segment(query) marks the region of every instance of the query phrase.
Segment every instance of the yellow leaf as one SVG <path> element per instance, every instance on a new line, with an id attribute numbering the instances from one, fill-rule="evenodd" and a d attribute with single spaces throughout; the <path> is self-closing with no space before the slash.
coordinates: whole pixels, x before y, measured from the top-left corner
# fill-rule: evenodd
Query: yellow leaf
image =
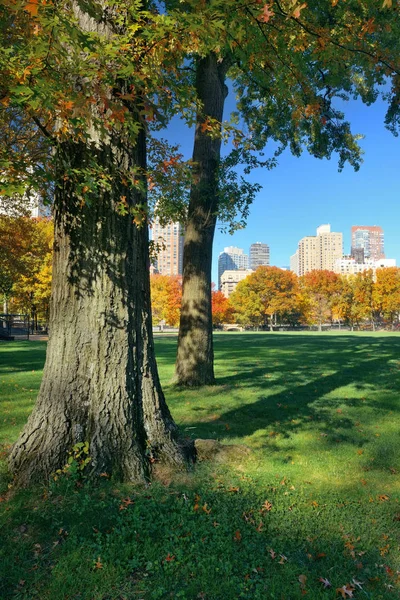
<path id="1" fill-rule="evenodd" d="M 384 0 L 382 7 L 383 9 L 386 8 L 391 8 L 392 6 L 392 0 Z"/>

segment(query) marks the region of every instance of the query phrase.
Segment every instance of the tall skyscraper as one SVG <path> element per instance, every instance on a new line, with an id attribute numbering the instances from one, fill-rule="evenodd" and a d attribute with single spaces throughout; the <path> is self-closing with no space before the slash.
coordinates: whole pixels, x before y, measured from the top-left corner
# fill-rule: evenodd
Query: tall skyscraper
<path id="1" fill-rule="evenodd" d="M 351 237 L 352 255 L 355 256 L 355 250 L 362 247 L 364 250 L 364 255 L 365 259 L 371 259 L 376 261 L 385 257 L 384 248 L 384 232 L 380 226 L 353 226 L 351 229 Z"/>
<path id="2" fill-rule="evenodd" d="M 322 225 L 317 228 L 316 236 L 307 236 L 301 239 L 298 245 L 298 255 L 297 259 L 293 256 L 293 266 L 297 260 L 298 275 L 303 275 L 308 272 L 314 270 L 328 270 L 333 271 L 336 259 L 343 257 L 343 238 L 342 233 L 331 232 L 330 224 Z"/>
<path id="3" fill-rule="evenodd" d="M 244 253 L 243 249 L 231 246 L 232 247 L 225 247 L 223 252 L 219 253 L 218 264 L 218 288 L 221 289 L 221 277 L 224 271 L 231 270 L 248 269 L 249 263 L 248 255 Z"/>
<path id="4" fill-rule="evenodd" d="M 151 237 L 155 244 L 159 245 L 160 248 L 157 254 L 155 265 L 157 272 L 164 275 L 182 275 L 183 269 L 183 253 L 184 235 L 182 226 L 178 223 L 170 223 L 162 228 L 157 218 L 153 224 L 151 232 Z"/>
<path id="5" fill-rule="evenodd" d="M 255 270 L 260 266 L 269 266 L 270 262 L 270 251 L 269 246 L 265 243 L 257 242 L 250 245 L 250 269 Z"/>

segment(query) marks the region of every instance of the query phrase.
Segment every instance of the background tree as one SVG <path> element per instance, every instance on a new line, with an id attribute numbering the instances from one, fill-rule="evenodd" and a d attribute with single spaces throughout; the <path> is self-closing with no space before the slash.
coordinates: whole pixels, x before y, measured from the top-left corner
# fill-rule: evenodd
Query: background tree
<path id="1" fill-rule="evenodd" d="M 333 317 L 332 311 L 340 294 L 340 279 L 338 275 L 330 271 L 324 270 L 314 270 L 307 273 L 300 278 L 300 284 L 304 292 L 308 296 L 309 302 L 307 316 L 309 323 L 318 325 L 318 330 L 322 331 L 322 326 L 327 320 L 331 321 Z"/>
<path id="2" fill-rule="evenodd" d="M 224 323 L 231 323 L 233 318 L 233 308 L 229 298 L 226 298 L 222 292 L 218 290 L 212 290 L 212 321 L 214 326 L 219 326 Z"/>
<path id="3" fill-rule="evenodd" d="M 374 277 L 373 272 L 370 268 L 369 270 L 356 274 L 352 282 L 354 298 L 354 304 L 352 308 L 352 312 L 355 322 L 360 326 L 362 322 L 368 321 L 372 326 L 373 330 L 375 330 L 375 325 L 376 313 L 373 296 L 374 282 Z"/>
<path id="4" fill-rule="evenodd" d="M 9 301 L 12 295 L 12 310 L 29 313 L 31 300 L 34 294 L 38 275 L 44 266 L 51 261 L 52 241 L 52 225 L 48 219 L 34 219 L 27 217 L 10 217 L 6 215 L 0 215 L 0 284 L 4 299 L 4 313 L 9 311 Z"/>
<path id="5" fill-rule="evenodd" d="M 165 275 L 155 274 L 150 277 L 151 293 L 151 302 L 153 321 L 156 325 L 163 321 L 168 324 L 174 327 L 178 326 L 179 322 L 182 288 L 180 278 Z"/>
<path id="6" fill-rule="evenodd" d="M 354 296 L 354 275 L 343 275 L 339 277 L 338 286 L 338 290 L 334 296 L 332 306 L 332 319 L 338 321 L 340 329 L 342 321 L 346 323 L 352 328 L 350 329 L 353 330 L 357 312 Z"/>
<path id="7" fill-rule="evenodd" d="M 16 274 L 16 278 L 13 288 L 12 299 L 10 306 L 12 311 L 31 315 L 37 326 L 37 319 L 48 320 L 51 289 L 53 234 L 53 225 L 50 219 L 40 219 L 24 218 L 25 224 L 30 226 L 24 230 L 24 245 L 20 272 Z M 21 220 L 17 219 L 10 223 L 11 234 Z"/>
<path id="8" fill-rule="evenodd" d="M 278 323 L 278 319 L 295 311 L 298 307 L 298 288 L 296 275 L 289 271 L 285 271 L 276 267 L 265 267 L 261 266 L 240 283 L 231 297 L 231 302 L 240 323 L 247 317 L 251 322 L 265 325 L 269 322 L 270 330 L 273 331 L 273 325 Z"/>
<path id="9" fill-rule="evenodd" d="M 334 106 L 335 98 L 359 97 L 366 103 L 372 103 L 378 96 L 378 86 L 393 78 L 393 86 L 387 97 L 390 104 L 385 123 L 395 132 L 399 123 L 399 18 L 398 5 L 373 3 L 367 0 L 346 2 L 316 1 L 300 4 L 288 0 L 268 2 L 203 2 L 200 8 L 197 2 L 179 2 L 180 9 L 186 13 L 211 10 L 221 18 L 219 48 L 205 55 L 196 54 L 187 60 L 193 71 L 199 106 L 197 114 L 193 156 L 193 176 L 185 236 L 182 309 L 175 377 L 180 384 L 197 385 L 212 383 L 214 379 L 211 316 L 211 265 L 213 237 L 217 218 L 232 201 L 232 196 L 223 198 L 219 180 L 223 108 L 228 89 L 225 83 L 226 76 L 230 79 L 237 95 L 239 113 L 248 126 L 249 136 L 238 130 L 234 134 L 233 162 L 249 157 L 251 150 L 262 149 L 269 139 L 278 143 L 277 156 L 287 146 L 297 156 L 305 149 L 318 158 L 327 158 L 338 152 L 340 169 L 347 161 L 358 170 L 360 162 L 360 149 L 342 112 Z M 248 197 L 250 203 L 254 197 L 254 188 Z M 170 1 L 166 6 L 176 6 L 178 2 Z"/>
<path id="10" fill-rule="evenodd" d="M 247 281 L 246 281 L 247 278 L 239 282 L 234 291 L 230 296 L 230 300 L 233 307 L 233 317 L 235 321 L 243 325 L 255 327 L 257 330 L 266 324 L 266 316 L 263 310 L 262 302 L 260 297 L 255 290 L 253 290 Z"/>
<path id="11" fill-rule="evenodd" d="M 70 449 L 78 442 L 89 442 L 92 474 L 105 471 L 125 480 L 142 480 L 150 470 L 148 454 L 175 465 L 185 464 L 185 451 L 178 442 L 176 428 L 166 404 L 158 379 L 152 336 L 148 250 L 146 173 L 146 134 L 149 124 L 161 120 L 160 111 L 175 105 L 178 75 L 176 67 L 194 42 L 199 51 L 202 21 L 176 28 L 177 18 L 146 9 L 145 1 L 123 0 L 84 3 L 77 0 L 47 3 L 19 1 L 0 8 L 0 49 L 1 131 L 13 130 L 13 144 L 0 147 L 3 193 L 9 196 L 25 187 L 55 184 L 54 217 L 55 226 L 50 331 L 44 375 L 36 406 L 10 455 L 10 466 L 20 484 L 43 479 L 65 464 Z M 180 109 L 191 104 L 190 93 L 179 95 Z M 213 20 L 209 20 L 204 27 L 213 30 Z"/>
<path id="12" fill-rule="evenodd" d="M 398 320 L 400 309 L 400 269 L 396 267 L 390 267 L 388 268 L 381 268 L 377 269 L 372 293 L 372 298 L 374 306 L 393 329 L 394 323 Z"/>

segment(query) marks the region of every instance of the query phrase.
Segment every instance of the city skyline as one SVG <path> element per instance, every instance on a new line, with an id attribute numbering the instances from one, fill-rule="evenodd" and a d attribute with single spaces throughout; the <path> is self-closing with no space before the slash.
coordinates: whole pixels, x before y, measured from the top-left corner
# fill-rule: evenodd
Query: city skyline
<path id="1" fill-rule="evenodd" d="M 332 232 L 330 224 L 321 224 L 316 229 L 316 235 L 304 236 L 298 241 L 297 249 L 290 257 L 290 267 L 269 262 L 264 264 L 294 271 L 297 275 L 301 275 L 311 270 L 327 269 L 336 272 L 354 272 L 362 270 L 361 264 L 359 269 L 355 269 L 344 263 L 351 262 L 366 264 L 371 268 L 397 266 L 397 259 L 388 257 L 384 250 L 384 229 L 378 225 L 350 226 L 350 247 L 348 252 L 343 243 L 343 232 Z M 360 244 L 353 245 L 359 232 L 367 233 L 377 240 L 372 240 L 373 251 L 371 252 L 369 246 L 371 242 L 369 238 L 365 247 L 365 234 L 363 239 L 362 252 L 363 260 L 358 260 L 357 251 L 361 248 Z M 220 281 L 222 272 L 221 265 L 221 256 L 225 255 L 227 251 L 234 251 L 245 256 L 245 250 L 236 246 L 226 247 L 218 256 L 218 275 L 219 289 L 221 289 Z M 268 244 L 259 242 L 254 242 L 250 244 L 249 256 L 254 246 L 266 246 L 268 250 L 268 262 L 269 260 L 270 248 Z M 314 256 L 307 260 L 303 255 L 310 253 Z M 369 248 L 364 258 L 364 247 Z M 352 254 L 356 247 L 356 257 Z M 250 270 L 255 270 L 251 265 L 249 260 Z M 228 273 L 234 274 L 233 270 Z M 236 266 L 235 268 L 244 269 Z"/>
<path id="2" fill-rule="evenodd" d="M 256 169 L 245 178 L 262 186 L 250 209 L 246 226 L 229 236 L 223 223 L 217 224 L 213 248 L 212 281 L 218 285 L 218 256 L 224 247 L 235 246 L 249 250 L 251 244 L 257 241 L 266 242 L 270 247 L 270 264 L 281 267 L 289 265 L 291 255 L 296 251 L 299 240 L 304 236 L 314 235 L 317 224 L 330 223 L 333 231 L 343 232 L 344 254 L 351 254 L 351 226 L 361 224 L 380 225 L 385 233 L 385 255 L 395 259 L 400 265 L 400 213 L 398 171 L 400 160 L 400 140 L 383 126 L 387 105 L 379 100 L 371 106 L 366 106 L 360 101 L 349 100 L 348 102 L 335 100 L 335 108 L 343 111 L 351 126 L 351 131 L 365 136 L 359 142 L 364 152 L 364 161 L 357 173 L 346 163 L 342 172 L 338 173 L 338 157 L 333 153 L 331 160 L 319 160 L 309 155 L 305 149 L 301 157 L 295 157 L 286 149 L 278 158 L 278 166 L 272 170 Z M 177 118 L 171 124 L 167 137 L 171 143 L 179 143 L 181 153 L 188 159 L 192 157 L 193 141 L 193 131 Z M 231 96 L 224 111 L 224 119 L 229 119 L 229 113 L 237 108 Z M 277 146 L 271 141 L 265 148 L 265 155 L 271 157 Z M 229 142 L 221 151 L 224 156 L 233 148 Z"/>
<path id="3" fill-rule="evenodd" d="M 314 235 L 316 226 L 321 223 L 330 223 L 333 231 L 343 232 L 344 254 L 351 254 L 351 227 L 357 225 L 381 226 L 385 235 L 385 256 L 395 259 L 400 265 L 400 212 L 398 174 L 398 165 L 400 161 L 400 141 L 384 128 L 385 103 L 379 102 L 368 108 L 360 102 L 351 101 L 342 105 L 355 131 L 366 135 L 359 143 L 365 152 L 363 164 L 357 173 L 347 164 L 341 173 L 338 172 L 337 161 L 334 155 L 330 161 L 316 159 L 304 153 L 301 157 L 294 157 L 287 150 L 278 158 L 279 165 L 271 171 L 257 170 L 251 174 L 251 180 L 261 183 L 263 187 L 251 208 L 246 227 L 237 231 L 231 236 L 217 228 L 214 246 L 213 281 L 217 282 L 216 268 L 219 251 L 225 246 L 232 245 L 248 249 L 255 240 L 265 241 L 270 247 L 270 264 L 282 267 L 289 264 L 290 256 L 296 251 L 298 242 L 303 236 Z"/>

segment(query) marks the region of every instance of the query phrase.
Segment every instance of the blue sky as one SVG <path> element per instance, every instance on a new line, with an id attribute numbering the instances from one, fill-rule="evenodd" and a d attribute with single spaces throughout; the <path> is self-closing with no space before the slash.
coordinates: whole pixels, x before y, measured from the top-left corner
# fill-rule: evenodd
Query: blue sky
<path id="1" fill-rule="evenodd" d="M 360 170 L 356 173 L 348 164 L 339 174 L 336 155 L 330 160 L 318 160 L 305 153 L 299 158 L 293 157 L 288 150 L 280 156 L 278 166 L 271 171 L 261 169 L 253 171 L 251 179 L 260 183 L 262 187 L 251 209 L 246 228 L 231 235 L 217 231 L 214 242 L 213 281 L 217 282 L 217 261 L 219 252 L 226 246 L 234 245 L 243 248 L 248 254 L 250 244 L 257 241 L 268 243 L 270 247 L 271 265 L 282 266 L 289 265 L 290 255 L 296 251 L 298 240 L 307 235 L 315 235 L 316 228 L 322 223 L 330 223 L 333 231 L 343 232 L 345 254 L 350 252 L 350 231 L 352 225 L 381 225 L 385 235 L 385 253 L 388 258 L 395 258 L 400 267 L 400 139 L 393 136 L 384 126 L 385 105 L 380 101 L 369 107 L 357 101 L 345 103 L 345 113 L 352 126 L 353 133 L 364 134 L 365 138 L 359 142 L 365 152 Z M 179 142 L 185 155 L 191 156 L 193 137 L 191 132 L 175 121 L 168 135 L 170 141 Z"/>

